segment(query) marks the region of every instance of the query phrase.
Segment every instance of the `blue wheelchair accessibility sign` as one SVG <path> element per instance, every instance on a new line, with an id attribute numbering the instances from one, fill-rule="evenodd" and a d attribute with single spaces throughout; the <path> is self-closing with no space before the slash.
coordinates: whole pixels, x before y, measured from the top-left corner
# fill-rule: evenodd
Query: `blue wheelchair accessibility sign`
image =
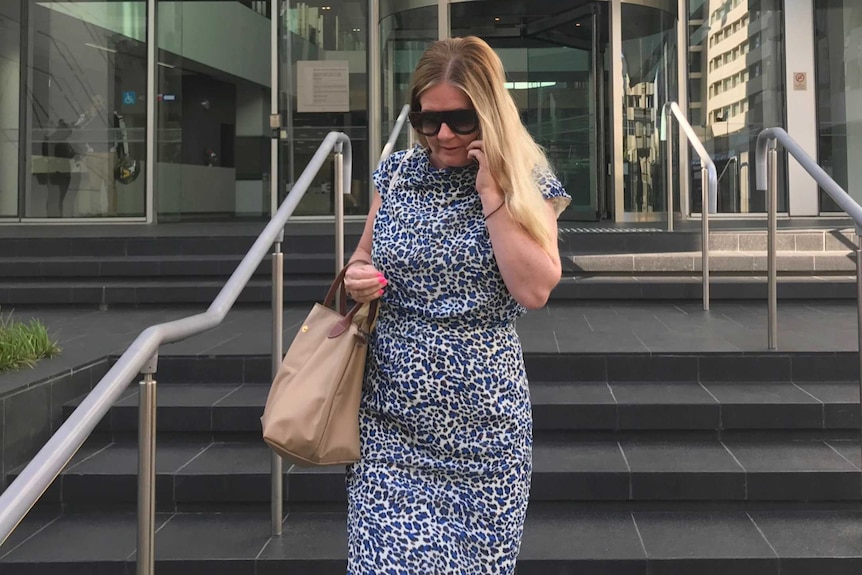
<path id="1" fill-rule="evenodd" d="M 136 104 L 137 96 L 135 91 L 124 91 L 122 94 L 122 100 L 124 105 L 132 105 Z"/>

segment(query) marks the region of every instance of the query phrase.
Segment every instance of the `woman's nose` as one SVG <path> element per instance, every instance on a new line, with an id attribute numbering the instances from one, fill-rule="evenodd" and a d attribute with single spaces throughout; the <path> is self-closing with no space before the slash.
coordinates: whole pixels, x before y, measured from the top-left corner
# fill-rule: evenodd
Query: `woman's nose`
<path id="1" fill-rule="evenodd" d="M 449 127 L 445 122 L 441 122 L 440 130 L 437 135 L 438 139 L 451 139 L 455 135 Z"/>

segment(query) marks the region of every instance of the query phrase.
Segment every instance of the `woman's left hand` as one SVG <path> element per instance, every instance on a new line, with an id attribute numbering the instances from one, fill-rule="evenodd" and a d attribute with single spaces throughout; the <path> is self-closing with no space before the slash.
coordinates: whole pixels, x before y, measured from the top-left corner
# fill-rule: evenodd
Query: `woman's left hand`
<path id="1" fill-rule="evenodd" d="M 476 181 L 476 188 L 482 199 L 484 204 L 485 200 L 501 201 L 503 196 L 499 188 L 495 179 L 491 173 L 485 153 L 482 140 L 478 139 L 467 145 L 467 156 L 478 164 L 479 168 Z"/>

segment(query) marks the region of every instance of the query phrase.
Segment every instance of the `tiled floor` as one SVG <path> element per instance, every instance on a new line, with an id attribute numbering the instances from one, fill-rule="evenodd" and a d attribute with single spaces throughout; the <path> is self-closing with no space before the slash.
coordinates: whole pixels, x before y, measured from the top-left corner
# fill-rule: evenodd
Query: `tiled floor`
<path id="1" fill-rule="evenodd" d="M 590 302 L 552 301 L 546 308 L 530 312 L 519 320 L 517 326 L 525 353 L 671 353 L 698 352 L 754 352 L 767 350 L 767 311 L 765 302 L 713 302 L 711 311 L 703 311 L 699 302 L 668 303 L 660 302 Z M 0 393 L 82 365 L 107 355 L 122 353 L 147 326 L 203 312 L 203 308 L 166 308 L 112 309 L 104 311 L 91 308 L 17 308 L 12 315 L 19 320 L 40 319 L 59 341 L 64 353 L 58 357 L 40 362 L 36 368 L 0 375 Z M 778 351 L 855 351 L 857 347 L 856 303 L 837 301 L 828 303 L 780 302 L 778 314 Z M 222 324 L 210 331 L 164 347 L 162 355 L 263 355 L 270 352 L 271 314 L 268 307 L 240 307 L 230 312 Z M 308 310 L 308 305 L 286 307 L 284 322 L 285 346 L 290 341 Z"/>

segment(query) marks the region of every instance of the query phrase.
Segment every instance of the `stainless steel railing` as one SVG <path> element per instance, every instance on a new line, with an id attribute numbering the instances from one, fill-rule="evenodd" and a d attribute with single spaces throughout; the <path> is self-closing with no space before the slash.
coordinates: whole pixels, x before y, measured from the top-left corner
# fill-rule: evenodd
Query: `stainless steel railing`
<path id="1" fill-rule="evenodd" d="M 704 146 L 683 114 L 676 102 L 667 102 L 664 106 L 663 113 L 666 119 L 666 139 L 668 231 L 673 231 L 673 195 L 674 191 L 672 174 L 673 170 L 673 140 L 670 136 L 672 123 L 675 118 L 689 142 L 699 157 L 701 165 L 702 204 L 702 279 L 703 309 L 707 312 L 710 308 L 709 231 L 709 213 L 715 213 L 717 204 L 717 191 L 718 179 L 715 165 Z"/>
<path id="2" fill-rule="evenodd" d="M 855 262 L 856 266 L 857 328 L 857 360 L 860 395 L 860 410 L 862 410 L 862 258 L 862 207 L 824 171 L 784 129 L 776 127 L 762 130 L 758 136 L 756 147 L 756 184 L 758 190 L 765 190 L 767 195 L 768 225 L 767 257 L 768 265 L 768 349 L 777 350 L 777 192 L 778 160 L 777 143 L 780 142 L 785 149 L 812 177 L 818 184 L 854 221 L 856 234 Z M 862 434 L 860 434 L 860 449 L 862 449 Z"/>
<path id="3" fill-rule="evenodd" d="M 862 249 L 860 238 L 862 234 L 862 207 L 821 168 L 785 130 L 776 127 L 765 129 L 758 135 L 756 149 L 756 182 L 758 190 L 765 190 L 767 195 L 768 228 L 767 252 L 768 256 L 768 346 L 770 350 L 777 349 L 777 178 L 778 170 L 777 141 L 781 144 L 813 178 L 818 184 L 853 220 L 856 226 L 857 244 L 856 254 L 857 280 L 857 310 L 859 325 L 858 339 L 862 342 L 862 275 L 859 256 Z M 862 354 L 860 354 L 860 375 L 862 375 Z"/>
<path id="4" fill-rule="evenodd" d="M 402 108 L 396 120 L 387 142 L 383 148 L 379 160 L 380 163 L 389 156 L 393 150 L 399 135 L 407 119 L 410 109 L 410 104 L 405 104 Z"/>
<path id="5" fill-rule="evenodd" d="M 149 327 L 138 336 L 79 406 L 55 433 L 0 497 L 0 546 L 4 542 L 74 455 L 106 413 L 138 374 L 144 374 L 140 384 L 139 407 L 138 536 L 137 575 L 152 575 L 154 569 L 156 390 L 155 375 L 160 345 L 175 342 L 211 329 L 222 322 L 272 245 L 281 270 L 281 244 L 285 225 L 317 173 L 334 150 L 336 167 L 336 246 L 343 246 L 343 194 L 350 191 L 352 164 L 351 140 L 343 133 L 330 132 L 321 144 L 289 194 L 209 307 L 206 312 Z M 282 311 L 281 296 L 281 274 L 278 274 L 273 301 L 274 318 L 273 339 L 280 339 Z M 273 342 L 273 351 L 278 350 L 278 362 L 281 362 L 281 343 Z M 343 261 L 343 251 L 336 254 L 336 262 Z"/>

